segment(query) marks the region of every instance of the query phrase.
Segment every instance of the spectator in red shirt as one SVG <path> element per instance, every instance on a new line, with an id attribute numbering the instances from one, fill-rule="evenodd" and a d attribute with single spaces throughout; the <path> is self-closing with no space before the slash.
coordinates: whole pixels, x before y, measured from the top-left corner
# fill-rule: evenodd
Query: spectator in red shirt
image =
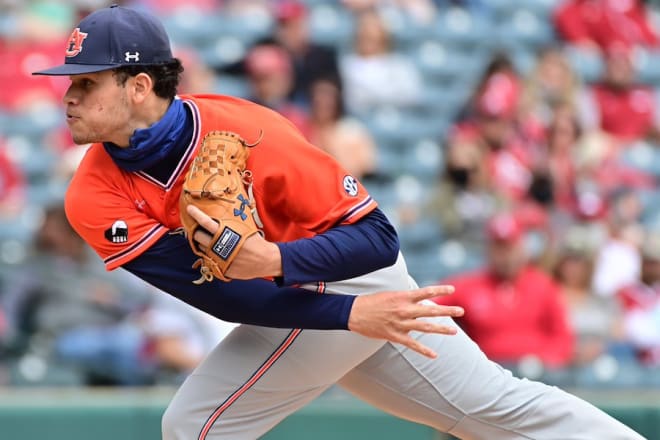
<path id="1" fill-rule="evenodd" d="M 605 70 L 602 79 L 591 88 L 584 111 L 590 115 L 586 120 L 593 119 L 598 128 L 615 137 L 624 144 L 633 141 L 647 138 L 656 139 L 660 138 L 658 115 L 656 104 L 656 93 L 652 87 L 635 83 L 635 68 L 631 52 L 621 47 L 609 49 L 605 55 Z"/>
<path id="2" fill-rule="evenodd" d="M 436 303 L 459 305 L 466 309 L 465 316 L 456 320 L 492 360 L 505 364 L 514 364 L 528 357 L 535 357 L 548 367 L 563 367 L 571 361 L 574 343 L 572 330 L 568 324 L 567 313 L 557 284 L 551 277 L 527 263 L 522 229 L 516 219 L 508 214 L 498 214 L 489 221 L 487 228 L 488 237 L 487 266 L 480 270 L 442 281 L 455 286 L 456 292 L 452 295 L 435 299 Z"/>
<path id="3" fill-rule="evenodd" d="M 640 46 L 652 46 L 657 47 L 659 43 L 658 35 L 648 18 L 647 10 L 643 1 L 639 0 L 622 1 L 618 0 L 565 0 L 556 10 L 553 18 L 555 26 L 560 36 L 568 42 L 587 48 L 594 48 L 607 49 L 615 44 L 621 44 L 627 47 Z"/>
<path id="4" fill-rule="evenodd" d="M 526 196 L 532 177 L 530 169 L 534 149 L 517 115 L 520 91 L 518 81 L 509 73 L 498 72 L 489 77 L 482 90 L 472 103 L 473 111 L 468 120 L 456 126 L 450 135 L 449 143 L 450 147 L 454 144 L 474 144 L 482 150 L 489 180 L 493 190 L 507 200 L 518 201 Z"/>

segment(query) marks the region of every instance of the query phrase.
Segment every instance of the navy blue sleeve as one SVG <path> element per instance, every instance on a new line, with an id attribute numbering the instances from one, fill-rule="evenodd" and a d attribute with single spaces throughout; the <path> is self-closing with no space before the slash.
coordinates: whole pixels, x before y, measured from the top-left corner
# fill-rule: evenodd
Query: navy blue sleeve
<path id="1" fill-rule="evenodd" d="M 282 259 L 283 277 L 277 279 L 278 284 L 287 286 L 312 282 L 345 280 L 393 265 L 396 261 L 399 251 L 399 241 L 395 230 L 382 211 L 376 209 L 354 224 L 337 226 L 313 237 L 284 243 L 278 243 Z"/>
<path id="2" fill-rule="evenodd" d="M 243 323 L 269 327 L 315 329 L 347 329 L 350 312 L 355 297 L 350 295 L 319 294 L 303 289 L 277 287 L 273 282 L 260 279 L 241 281 L 224 282 L 216 280 L 198 285 L 191 283 L 199 277 L 199 271 L 191 268 L 197 258 L 190 249 L 187 240 L 181 235 L 172 235 L 166 234 L 153 246 L 141 255 L 122 267 L 145 281 L 195 307 L 225 321 Z"/>

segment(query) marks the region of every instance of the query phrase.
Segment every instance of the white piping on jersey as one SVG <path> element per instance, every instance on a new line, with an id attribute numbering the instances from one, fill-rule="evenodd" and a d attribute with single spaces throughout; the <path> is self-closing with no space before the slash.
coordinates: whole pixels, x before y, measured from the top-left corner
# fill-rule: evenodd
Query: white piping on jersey
<path id="1" fill-rule="evenodd" d="M 117 260 L 122 259 L 129 255 L 133 254 L 137 252 L 148 242 L 156 235 L 163 230 L 168 230 L 162 224 L 155 225 L 134 243 L 130 246 L 114 254 L 107 257 L 103 260 L 105 265 L 109 265 L 113 263 Z"/>
<path id="2" fill-rule="evenodd" d="M 344 222 L 348 220 L 369 207 L 373 200 L 371 196 L 367 196 L 366 198 L 349 209 L 343 217 L 341 217 L 340 222 Z"/>

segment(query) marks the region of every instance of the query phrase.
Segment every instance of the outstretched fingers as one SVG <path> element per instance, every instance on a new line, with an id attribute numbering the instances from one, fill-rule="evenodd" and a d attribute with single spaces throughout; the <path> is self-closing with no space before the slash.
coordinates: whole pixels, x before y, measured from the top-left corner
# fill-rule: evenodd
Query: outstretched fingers
<path id="1" fill-rule="evenodd" d="M 438 285 L 436 286 L 430 286 L 410 291 L 408 299 L 413 304 L 409 304 L 407 312 L 409 319 L 401 322 L 396 336 L 392 338 L 397 342 L 412 350 L 432 359 L 437 358 L 437 353 L 410 335 L 413 331 L 425 333 L 432 333 L 446 335 L 455 335 L 457 332 L 457 327 L 421 318 L 429 318 L 446 316 L 453 317 L 459 317 L 464 315 L 464 309 L 456 306 L 448 306 L 440 305 L 427 301 L 435 297 L 454 293 L 454 287 L 449 285 Z"/>
<path id="2" fill-rule="evenodd" d="M 434 285 L 416 289 L 409 292 L 410 298 L 412 301 L 417 302 L 436 297 L 441 296 L 452 294 L 455 290 L 454 286 L 448 285 Z"/>
<path id="3" fill-rule="evenodd" d="M 417 340 L 406 334 L 395 341 L 392 341 L 400 344 L 418 353 L 431 359 L 437 358 L 437 353 L 429 347 L 423 344 Z"/>
<path id="4" fill-rule="evenodd" d="M 419 332 L 427 334 L 455 335 L 458 329 L 454 326 L 424 319 L 412 318 L 401 323 L 399 329 L 395 332 L 395 336 L 390 339 L 394 342 L 397 342 L 423 355 L 432 359 L 436 358 L 437 354 L 431 349 L 423 344 L 418 340 L 411 336 L 411 332 Z M 426 312 L 421 314 L 419 318 L 434 316 L 461 316 L 463 312 L 462 308 L 452 307 L 438 307 L 428 306 L 424 307 L 433 313 Z"/>
<path id="5" fill-rule="evenodd" d="M 402 325 L 402 330 L 408 332 L 415 331 L 425 333 L 431 333 L 449 335 L 454 335 L 458 332 L 455 326 L 442 324 L 437 322 L 419 319 L 413 319 L 406 322 Z"/>
<path id="6" fill-rule="evenodd" d="M 417 303 L 408 307 L 406 317 L 414 319 L 419 318 L 429 318 L 446 316 L 456 318 L 464 315 L 464 308 L 457 306 L 448 306 L 425 302 L 426 303 Z"/>

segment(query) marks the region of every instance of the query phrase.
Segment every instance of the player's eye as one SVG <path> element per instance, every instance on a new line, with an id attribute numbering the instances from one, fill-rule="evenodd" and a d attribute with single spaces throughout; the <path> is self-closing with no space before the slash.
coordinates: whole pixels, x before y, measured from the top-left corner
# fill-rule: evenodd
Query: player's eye
<path id="1" fill-rule="evenodd" d="M 85 79 L 80 79 L 78 82 L 79 87 L 86 89 L 90 88 L 93 84 L 93 81 L 89 79 L 83 78 Z"/>

